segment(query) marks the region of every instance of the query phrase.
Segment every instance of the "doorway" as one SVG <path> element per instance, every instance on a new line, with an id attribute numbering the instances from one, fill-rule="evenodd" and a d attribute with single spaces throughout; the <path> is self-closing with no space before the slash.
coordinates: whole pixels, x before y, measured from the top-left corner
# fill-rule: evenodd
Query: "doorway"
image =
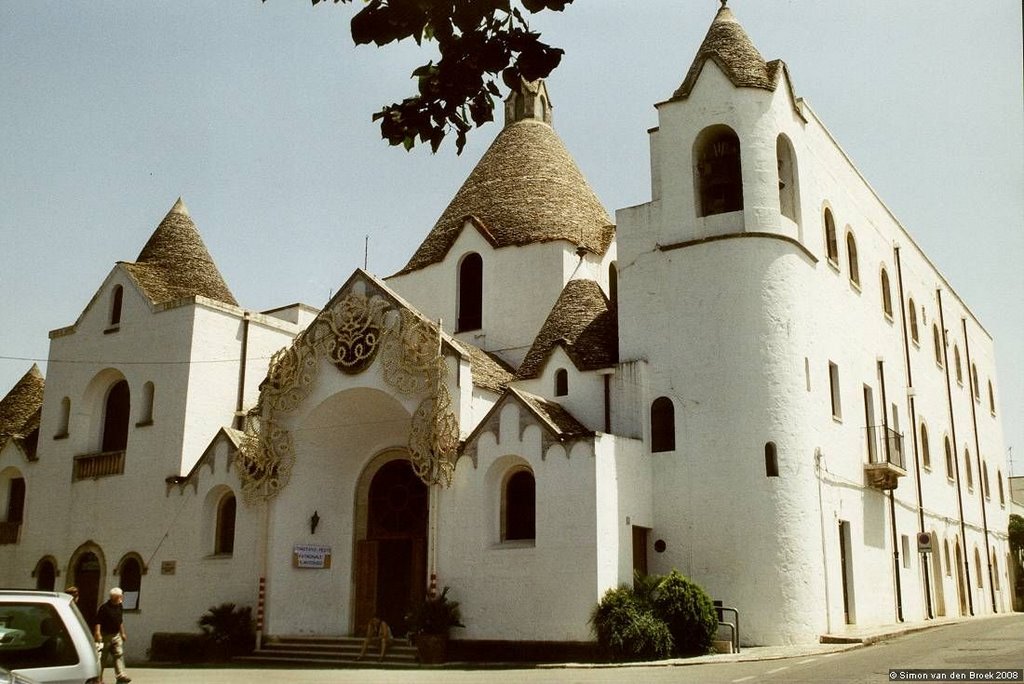
<path id="1" fill-rule="evenodd" d="M 101 572 L 101 563 L 96 554 L 90 551 L 85 551 L 74 562 L 72 573 L 72 583 L 79 589 L 79 596 L 78 607 L 86 621 L 86 625 L 93 625 L 96 611 L 99 605 Z"/>
<path id="2" fill-rule="evenodd" d="M 851 536 L 850 523 L 846 521 L 839 521 L 839 538 L 841 573 L 843 594 L 844 614 L 846 624 L 856 624 L 856 619 L 854 599 Z"/>
<path id="3" fill-rule="evenodd" d="M 932 549 L 931 557 L 932 557 L 933 580 L 935 596 L 935 607 L 937 616 L 941 617 L 946 615 L 946 610 L 945 606 L 943 580 L 941 554 L 937 543 L 938 537 L 934 531 L 930 533 Z"/>
<path id="4" fill-rule="evenodd" d="M 426 554 L 428 507 L 428 489 L 416 475 L 407 459 L 398 458 L 385 462 L 373 475 L 365 495 L 365 535 L 355 543 L 355 598 L 353 630 L 357 635 L 373 616 L 377 616 L 387 622 L 397 637 L 406 633 L 405 615 L 410 606 L 424 597 L 427 579 Z"/>

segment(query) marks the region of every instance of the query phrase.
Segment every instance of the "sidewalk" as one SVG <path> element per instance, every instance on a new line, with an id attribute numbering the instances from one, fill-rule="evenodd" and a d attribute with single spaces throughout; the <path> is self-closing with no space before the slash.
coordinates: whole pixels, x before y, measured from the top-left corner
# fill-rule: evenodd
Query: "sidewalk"
<path id="1" fill-rule="evenodd" d="M 966 617 L 946 617 L 917 622 L 862 628 L 853 627 L 842 632 L 822 635 L 820 643 L 779 646 L 744 646 L 739 653 L 706 655 L 695 657 L 631 663 L 609 663 L 605 664 L 581 663 L 541 664 L 537 668 L 593 668 L 643 666 L 680 666 L 701 664 L 769 660 L 809 656 L 820 656 L 863 647 L 887 639 L 915 632 L 968 621 L 1004 618 L 1018 613 L 1000 613 L 987 615 Z"/>

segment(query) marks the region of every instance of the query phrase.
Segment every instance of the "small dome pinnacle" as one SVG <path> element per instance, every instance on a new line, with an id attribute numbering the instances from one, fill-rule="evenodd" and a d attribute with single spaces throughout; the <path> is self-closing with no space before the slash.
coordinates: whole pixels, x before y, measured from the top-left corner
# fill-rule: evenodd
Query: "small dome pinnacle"
<path id="1" fill-rule="evenodd" d="M 187 217 L 190 216 L 189 211 L 183 200 L 179 195 L 179 197 L 174 204 L 168 213 L 173 213 L 182 215 Z"/>

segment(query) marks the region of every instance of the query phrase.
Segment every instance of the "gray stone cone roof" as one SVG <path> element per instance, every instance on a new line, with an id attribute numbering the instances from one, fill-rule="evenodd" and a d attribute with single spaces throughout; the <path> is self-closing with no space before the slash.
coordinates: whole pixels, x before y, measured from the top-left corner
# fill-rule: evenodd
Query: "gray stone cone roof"
<path id="1" fill-rule="evenodd" d="M 753 44 L 729 8 L 723 6 L 717 13 L 682 84 L 674 93 L 671 100 L 683 99 L 689 96 L 706 61 L 711 58 L 722 70 L 736 87 L 751 87 L 774 90 L 777 82 L 776 76 L 781 62 L 774 60 L 770 68 Z"/>
<path id="2" fill-rule="evenodd" d="M 495 139 L 405 267 L 395 275 L 409 272 L 442 261 L 461 231 L 467 218 L 473 218 L 478 227 L 495 247 L 517 246 L 559 240 L 582 246 L 595 253 L 603 254 L 613 238 L 614 226 L 610 218 L 556 133 L 548 124 L 533 120 L 521 120 L 506 126 Z"/>
<path id="3" fill-rule="evenodd" d="M 152 302 L 157 304 L 198 295 L 235 306 L 239 304 L 234 298 L 202 240 L 183 202 L 179 199 L 158 226 L 140 253 L 136 262 L 121 262 Z"/>
<path id="4" fill-rule="evenodd" d="M 580 437 L 593 434 L 594 433 L 581 423 L 566 409 L 558 403 L 521 390 L 514 389 L 510 391 L 549 424 L 560 440 L 575 437 Z"/>
<path id="5" fill-rule="evenodd" d="M 617 315 L 599 285 L 592 280 L 576 279 L 568 282 L 556 302 L 516 374 L 517 378 L 523 379 L 535 377 L 539 374 L 551 351 L 557 345 L 561 345 L 578 369 L 583 371 L 609 367 L 618 362 Z"/>
<path id="6" fill-rule="evenodd" d="M 4 446 L 11 437 L 25 437 L 38 428 L 43 399 L 44 379 L 37 365 L 33 364 L 31 368 L 0 401 L 0 449 Z"/>
<path id="7" fill-rule="evenodd" d="M 456 344 L 464 350 L 469 357 L 473 385 L 496 392 L 502 392 L 514 377 L 511 370 L 493 356 L 476 346 L 457 339 Z"/>

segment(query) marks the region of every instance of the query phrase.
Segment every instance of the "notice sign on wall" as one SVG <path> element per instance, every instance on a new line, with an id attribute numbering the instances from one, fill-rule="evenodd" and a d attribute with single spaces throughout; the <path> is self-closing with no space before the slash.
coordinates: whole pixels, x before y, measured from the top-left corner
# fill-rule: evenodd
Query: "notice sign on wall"
<path id="1" fill-rule="evenodd" d="M 331 547 L 322 545 L 302 544 L 298 544 L 293 547 L 293 567 L 299 568 L 316 569 L 327 569 L 331 567 Z"/>

